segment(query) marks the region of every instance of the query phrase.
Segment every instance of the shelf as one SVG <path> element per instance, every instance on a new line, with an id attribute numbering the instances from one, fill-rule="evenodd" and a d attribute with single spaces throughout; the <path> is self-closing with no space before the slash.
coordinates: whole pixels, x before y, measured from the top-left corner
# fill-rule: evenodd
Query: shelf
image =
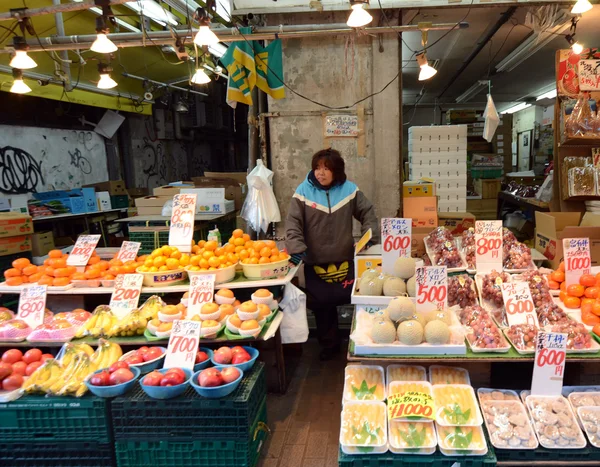
<path id="1" fill-rule="evenodd" d="M 115 212 L 123 212 L 128 210 L 128 208 L 120 208 L 118 209 L 113 209 L 105 211 L 99 211 L 82 213 L 74 214 L 64 214 L 45 216 L 34 217 L 33 220 L 35 222 L 52 221 L 53 220 L 87 216 L 102 215 Z"/>
<path id="2" fill-rule="evenodd" d="M 170 222 L 171 218 L 170 216 L 152 215 L 145 216 L 134 216 L 116 220 L 116 222 Z M 230 212 L 222 214 L 195 214 L 195 221 L 203 221 L 205 222 L 217 220 L 229 215 L 230 214 L 235 212 L 235 210 Z"/>

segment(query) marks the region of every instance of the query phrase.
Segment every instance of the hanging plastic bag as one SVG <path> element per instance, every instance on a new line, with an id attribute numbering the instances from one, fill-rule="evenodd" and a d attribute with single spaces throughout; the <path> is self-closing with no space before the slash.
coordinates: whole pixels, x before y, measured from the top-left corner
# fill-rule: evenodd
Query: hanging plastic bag
<path id="1" fill-rule="evenodd" d="M 499 125 L 500 119 L 492 98 L 491 94 L 488 94 L 487 98 L 487 104 L 483 115 L 485 122 L 483 136 L 488 142 L 491 142 L 493 138 L 497 128 Z"/>
<path id="2" fill-rule="evenodd" d="M 266 168 L 263 164 L 261 160 L 257 160 L 257 165 L 247 177 L 248 185 L 248 193 L 241 211 L 242 218 L 245 219 L 252 229 L 257 232 L 262 229 L 266 234 L 269 223 L 282 221 L 278 205 L 273 191 L 272 184 L 273 172 Z"/>
<path id="3" fill-rule="evenodd" d="M 282 343 L 302 343 L 307 341 L 309 334 L 306 306 L 306 295 L 302 291 L 289 282 L 285 287 L 284 296 L 279 305 L 283 311 L 283 318 L 280 329 L 281 329 Z"/>

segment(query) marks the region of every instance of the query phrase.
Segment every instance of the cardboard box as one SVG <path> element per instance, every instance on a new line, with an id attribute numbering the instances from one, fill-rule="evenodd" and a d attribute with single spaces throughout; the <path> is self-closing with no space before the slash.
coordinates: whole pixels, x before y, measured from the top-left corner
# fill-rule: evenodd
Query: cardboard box
<path id="1" fill-rule="evenodd" d="M 6 212 L 8 213 L 0 213 L 0 238 L 7 237 L 20 236 L 33 233 L 33 225 L 31 216 L 20 213 Z"/>
<path id="2" fill-rule="evenodd" d="M 374 268 L 381 269 L 382 261 L 382 255 L 362 255 L 360 254 L 354 257 L 354 263 L 355 277 L 360 278 L 365 271 Z"/>
<path id="3" fill-rule="evenodd" d="M 474 182 L 474 187 L 476 192 L 482 196 L 482 199 L 492 199 L 496 200 L 499 192 L 501 191 L 501 181 L 493 179 L 475 179 Z"/>
<path id="4" fill-rule="evenodd" d="M 49 203 L 57 204 L 58 203 L 64 207 L 64 209 L 73 214 L 79 214 L 87 212 L 86 202 L 83 196 L 78 192 L 58 190 L 56 191 L 52 191 L 36 193 L 33 194 L 34 198 L 40 201 L 45 205 Z"/>
<path id="5" fill-rule="evenodd" d="M 146 188 L 130 188 L 126 190 L 128 191 L 127 192 L 131 198 L 135 199 L 136 198 L 147 196 L 149 195 L 149 190 Z"/>
<path id="6" fill-rule="evenodd" d="M 438 226 L 443 226 L 450 230 L 455 235 L 460 234 L 464 231 L 472 227 L 474 228 L 476 217 L 472 214 L 468 212 L 447 212 L 438 214 Z"/>
<path id="7" fill-rule="evenodd" d="M 32 252 L 33 256 L 43 256 L 47 255 L 49 251 L 53 250 L 55 247 L 54 237 L 52 231 L 47 231 L 43 232 L 37 232 L 33 234 L 31 239 L 32 247 Z"/>
<path id="8" fill-rule="evenodd" d="M 193 187 L 193 183 L 192 185 L 181 185 L 175 186 L 171 185 L 167 185 L 159 187 L 153 189 L 153 196 L 167 196 L 172 198 L 175 194 L 180 194 L 182 189 L 185 188 Z"/>
<path id="9" fill-rule="evenodd" d="M 235 210 L 241 210 L 243 202 L 245 198 L 245 187 L 243 188 L 237 180 L 230 178 L 219 178 L 197 177 L 192 177 L 196 188 L 223 188 L 225 191 L 225 199 L 235 201 Z"/>
<path id="10" fill-rule="evenodd" d="M 137 207 L 137 215 L 140 216 L 162 215 L 162 206 L 158 207 L 159 206 L 139 206 L 141 207 Z"/>
<path id="11" fill-rule="evenodd" d="M 107 211 L 112 209 L 111 201 L 109 192 L 107 191 L 104 191 L 100 192 L 96 192 L 97 204 L 100 211 Z"/>
<path id="12" fill-rule="evenodd" d="M 172 196 L 148 196 L 144 197 L 135 199 L 135 204 L 138 209 L 138 213 L 140 207 L 159 207 L 162 211 L 162 208 L 167 201 L 172 201 Z"/>
<path id="13" fill-rule="evenodd" d="M 411 250 L 411 256 L 417 258 L 421 258 L 426 254 L 426 250 L 424 241 L 425 237 L 429 235 L 434 229 L 434 227 L 412 227 Z"/>
<path id="14" fill-rule="evenodd" d="M 241 185 L 247 185 L 247 172 L 205 172 L 204 175 L 206 178 L 221 179 L 232 179 L 236 181 Z"/>
<path id="15" fill-rule="evenodd" d="M 418 227 L 436 227 L 438 224 L 437 201 L 437 197 L 420 197 L 416 198 L 409 198 L 405 200 L 403 204 L 404 208 L 404 218 L 412 218 L 412 224 L 413 228 Z"/>
<path id="16" fill-rule="evenodd" d="M 8 255 L 21 253 L 32 249 L 31 236 L 29 235 L 24 235 L 22 236 L 16 236 L 12 237 L 0 238 L 0 256 L 4 256 Z"/>
<path id="17" fill-rule="evenodd" d="M 98 207 L 97 202 L 95 190 L 94 188 L 88 188 L 84 188 L 74 189 L 67 192 L 70 196 L 79 196 L 83 197 L 86 208 L 86 212 L 94 212 L 98 211 Z"/>
<path id="18" fill-rule="evenodd" d="M 471 123 L 477 121 L 477 110 L 467 109 L 458 109 L 454 110 L 448 110 L 446 113 L 446 123 L 450 124 L 461 123 Z"/>
<path id="19" fill-rule="evenodd" d="M 127 192 L 125 182 L 122 180 L 115 181 L 108 181 L 92 184 L 84 185 L 84 187 L 91 187 L 95 188 L 97 192 L 109 192 L 109 194 L 113 196 L 118 195 L 127 195 Z"/>
<path id="20" fill-rule="evenodd" d="M 403 198 L 422 197 L 436 197 L 436 187 L 435 183 L 428 182 L 412 181 L 407 181 L 403 183 Z"/>

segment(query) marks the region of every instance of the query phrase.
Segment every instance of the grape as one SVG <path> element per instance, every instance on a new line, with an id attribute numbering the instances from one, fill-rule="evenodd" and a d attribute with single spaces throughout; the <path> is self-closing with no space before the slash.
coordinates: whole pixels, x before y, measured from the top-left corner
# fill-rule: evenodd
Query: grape
<path id="1" fill-rule="evenodd" d="M 477 305 L 477 300 L 472 279 L 466 275 L 461 275 L 459 276 L 453 276 L 448 278 L 448 302 L 449 306 L 459 305 L 462 309 L 468 306 Z"/>
<path id="2" fill-rule="evenodd" d="M 533 301 L 536 308 L 536 310 L 543 305 L 548 304 L 552 304 L 553 302 L 547 282 L 541 274 L 537 270 L 527 271 L 521 274 L 521 280 L 528 282 Z"/>
<path id="3" fill-rule="evenodd" d="M 502 283 L 508 282 L 511 278 L 507 273 L 501 272 L 500 273 L 494 270 L 483 278 L 482 287 L 482 298 L 490 301 L 497 307 L 502 307 L 504 304 L 502 293 L 501 285 L 496 283 L 497 279 L 500 278 Z"/>
<path id="4" fill-rule="evenodd" d="M 591 337 L 583 324 L 570 320 L 569 321 L 558 324 L 552 327 L 552 332 L 563 333 L 568 334 L 567 347 L 569 349 L 583 349 L 591 347 Z"/>
<path id="5" fill-rule="evenodd" d="M 426 242 L 429 249 L 434 256 L 432 263 L 437 266 L 446 266 L 450 268 L 458 267 L 463 263 L 459 253 L 455 240 L 451 233 L 443 227 L 438 227 L 427 237 Z"/>
<path id="6" fill-rule="evenodd" d="M 553 303 L 547 303 L 537 308 L 537 312 L 538 320 L 541 326 L 561 324 L 569 320 L 569 319 L 565 312 L 559 307 Z"/>
<path id="7" fill-rule="evenodd" d="M 509 244 L 505 243 L 503 247 L 503 254 L 504 260 L 503 265 L 505 269 L 528 269 L 531 264 L 531 251 L 527 246 L 517 241 L 515 244 Z"/>
<path id="8" fill-rule="evenodd" d="M 507 331 L 507 335 L 512 342 L 515 347 L 520 350 L 535 350 L 535 340 L 538 330 L 538 328 L 534 326 L 526 324 L 512 325 Z"/>
<path id="9" fill-rule="evenodd" d="M 460 323 L 468 329 L 467 338 L 472 347 L 494 349 L 507 346 L 500 331 L 491 318 L 488 312 L 477 306 L 469 306 L 459 312 Z"/>

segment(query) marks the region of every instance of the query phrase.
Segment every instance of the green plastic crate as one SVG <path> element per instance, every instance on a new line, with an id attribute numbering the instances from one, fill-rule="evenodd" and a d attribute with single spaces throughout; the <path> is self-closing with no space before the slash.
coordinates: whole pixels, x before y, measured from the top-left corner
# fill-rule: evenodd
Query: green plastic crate
<path id="1" fill-rule="evenodd" d="M 493 449 L 490 448 L 486 456 L 475 457 L 463 456 L 445 456 L 438 451 L 431 455 L 406 455 L 389 453 L 372 455 L 345 455 L 340 448 L 338 460 L 339 467 L 450 467 L 457 463 L 462 467 L 491 467 L 496 466 L 497 460 Z"/>
<path id="2" fill-rule="evenodd" d="M 600 450 L 589 445 L 583 449 L 557 449 L 555 450 L 547 449 L 541 446 L 535 450 L 504 450 L 496 449 L 496 455 L 498 462 L 502 461 L 509 462 L 520 462 L 524 465 L 533 462 L 558 462 L 562 461 L 566 462 L 589 461 L 589 462 L 596 461 L 597 465 L 600 465 Z"/>
<path id="3" fill-rule="evenodd" d="M 232 438 L 228 439 L 219 437 L 214 440 L 194 440 L 197 436 L 197 432 L 190 426 L 187 435 L 187 439 L 147 441 L 116 441 L 115 446 L 115 451 L 118 467 L 254 467 L 258 462 L 260 452 L 267 433 L 266 424 L 267 420 L 266 403 L 266 398 L 263 398 L 258 414 L 249 430 L 247 430 L 244 437 Z"/>
<path id="4" fill-rule="evenodd" d="M 108 400 L 89 395 L 80 398 L 62 397 L 25 396 L 15 401 L 6 403 L 0 403 L 0 442 L 32 442 L 43 441 L 48 442 L 71 441 L 75 439 L 82 442 L 108 443 L 112 442 L 112 434 L 110 426 Z"/>
<path id="5" fill-rule="evenodd" d="M 491 179 L 498 178 L 502 177 L 503 173 L 503 168 L 498 168 L 488 167 L 490 168 L 482 167 L 471 167 L 471 177 L 474 179 Z"/>
<path id="6" fill-rule="evenodd" d="M 63 467 L 67 466 L 80 467 L 109 467 L 116 466 L 113 451 L 113 445 L 108 443 L 102 444 L 87 442 L 54 442 L 50 443 L 29 442 L 25 443 L 0 443 L 0 464 L 4 467 Z"/>
<path id="7" fill-rule="evenodd" d="M 266 395 L 266 380 L 263 362 L 256 362 L 252 369 L 246 373 L 238 388 L 231 394 L 223 398 L 209 399 L 199 396 L 191 387 L 181 396 L 173 399 L 159 400 L 150 398 L 139 387 L 123 396 L 111 400 L 112 423 L 115 440 L 152 440 L 179 439 L 193 433 L 195 439 L 214 439 L 244 437 L 258 414 L 262 402 Z"/>
<path id="8" fill-rule="evenodd" d="M 8 269 L 12 268 L 12 262 L 19 258 L 26 258 L 30 260 L 32 259 L 32 255 L 31 251 L 25 251 L 27 252 L 12 254 L 13 255 L 0 256 L 0 271 L 4 272 Z M 4 279 L 3 277 L 0 281 L 3 283 Z"/>
<path id="9" fill-rule="evenodd" d="M 112 195 L 114 196 L 110 196 L 111 204 L 111 208 L 114 209 L 128 208 L 129 206 L 129 196 L 127 195 Z"/>

